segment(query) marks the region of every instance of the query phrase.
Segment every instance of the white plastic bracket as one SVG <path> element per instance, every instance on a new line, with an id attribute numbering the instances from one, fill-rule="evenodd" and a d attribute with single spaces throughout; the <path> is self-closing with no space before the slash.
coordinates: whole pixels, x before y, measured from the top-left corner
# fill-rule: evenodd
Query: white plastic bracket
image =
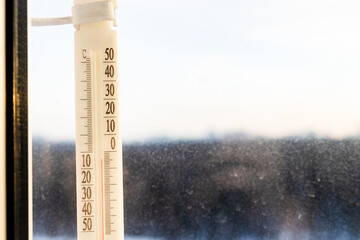
<path id="1" fill-rule="evenodd" d="M 74 0 L 74 5 L 72 8 L 72 17 L 52 18 L 31 18 L 31 26 L 47 26 L 67 24 L 73 24 L 75 28 L 79 29 L 79 25 L 83 24 L 104 21 L 113 21 L 115 27 L 117 26 L 115 14 L 115 9 L 118 8 L 117 4 L 117 0 Z"/>
<path id="2" fill-rule="evenodd" d="M 112 20 L 114 21 L 114 26 L 116 26 L 115 9 L 114 4 L 113 6 L 113 1 L 90 1 L 90 3 L 84 3 L 77 5 L 78 4 L 76 3 L 80 1 L 75 1 L 75 6 L 72 7 L 72 22 L 77 29 L 81 24 L 83 24 L 103 21 Z"/>

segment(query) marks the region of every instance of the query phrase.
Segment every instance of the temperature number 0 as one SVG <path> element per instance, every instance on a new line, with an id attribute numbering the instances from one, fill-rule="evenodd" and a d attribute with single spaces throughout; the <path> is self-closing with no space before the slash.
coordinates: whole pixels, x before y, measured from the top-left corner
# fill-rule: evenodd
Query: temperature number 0
<path id="1" fill-rule="evenodd" d="M 110 144 L 111 142 L 111 148 L 114 149 L 115 149 L 116 143 L 116 141 L 114 137 L 112 137 L 111 140 Z"/>

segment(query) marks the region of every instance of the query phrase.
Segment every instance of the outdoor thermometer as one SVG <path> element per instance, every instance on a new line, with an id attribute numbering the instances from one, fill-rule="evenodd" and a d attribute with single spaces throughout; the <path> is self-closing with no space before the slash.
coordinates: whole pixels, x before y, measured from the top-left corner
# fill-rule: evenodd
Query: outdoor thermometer
<path id="1" fill-rule="evenodd" d="M 119 128 L 118 77 L 118 63 L 117 32 L 114 28 L 116 1 L 108 1 L 74 0 L 72 21 L 76 28 L 75 37 L 75 49 L 76 135 L 76 174 L 77 196 L 77 232 L 79 240 L 123 240 L 123 214 L 122 147 Z"/>
<path id="2" fill-rule="evenodd" d="M 65 24 L 72 24 L 76 27 L 75 38 L 75 93 L 76 125 L 76 178 L 77 210 L 77 230 L 78 240 L 124 240 L 123 197 L 122 152 L 122 145 L 120 136 L 118 92 L 118 58 L 117 37 L 115 13 L 117 6 L 116 0 L 74 0 L 71 17 L 57 18 L 46 18 L 32 19 L 32 26 L 45 26 Z"/>

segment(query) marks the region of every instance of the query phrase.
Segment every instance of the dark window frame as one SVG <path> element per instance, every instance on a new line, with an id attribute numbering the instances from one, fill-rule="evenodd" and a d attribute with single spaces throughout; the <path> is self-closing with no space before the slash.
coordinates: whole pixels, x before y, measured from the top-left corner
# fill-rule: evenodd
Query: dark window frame
<path id="1" fill-rule="evenodd" d="M 6 224 L 7 240 L 22 240 L 29 239 L 29 189 L 28 185 L 29 181 L 28 176 L 29 159 L 28 124 L 28 52 L 28 27 L 27 0 L 5 0 L 5 7 L 6 12 L 5 17 L 6 25 L 5 30 L 6 38 L 5 42 L 6 50 L 6 148 Z"/>

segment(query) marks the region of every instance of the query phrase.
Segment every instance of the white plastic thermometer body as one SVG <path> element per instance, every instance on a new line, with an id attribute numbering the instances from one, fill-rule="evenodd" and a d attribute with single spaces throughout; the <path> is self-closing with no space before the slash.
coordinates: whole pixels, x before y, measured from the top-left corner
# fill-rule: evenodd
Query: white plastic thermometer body
<path id="1" fill-rule="evenodd" d="M 82 24 L 75 33 L 75 56 L 76 86 L 76 170 L 77 192 L 77 232 L 79 240 L 123 240 L 123 208 L 122 153 L 119 123 L 118 87 L 117 48 L 117 33 L 113 26 L 113 21 L 101 21 L 101 22 Z"/>

